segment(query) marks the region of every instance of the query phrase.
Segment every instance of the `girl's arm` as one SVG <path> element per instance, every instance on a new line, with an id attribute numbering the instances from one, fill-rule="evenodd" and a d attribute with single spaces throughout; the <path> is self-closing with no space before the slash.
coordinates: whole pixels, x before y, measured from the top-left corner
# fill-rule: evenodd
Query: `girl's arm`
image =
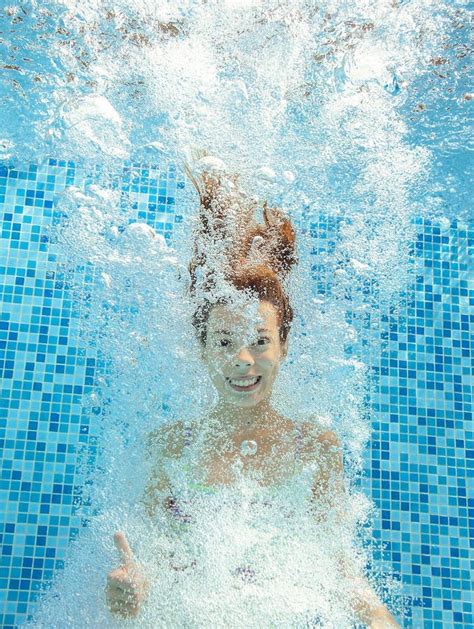
<path id="1" fill-rule="evenodd" d="M 165 424 L 148 435 L 146 446 L 146 457 L 148 465 L 148 472 L 147 483 L 141 500 L 151 518 L 155 517 L 159 509 L 169 513 L 169 500 L 171 493 L 171 485 L 165 467 L 166 460 L 180 458 L 184 447 L 184 424 L 180 421 L 169 424 Z"/>
<path id="2" fill-rule="evenodd" d="M 337 520 L 345 522 L 348 499 L 345 483 L 341 444 L 333 431 L 327 431 L 317 437 L 318 445 L 318 456 L 319 470 L 315 478 L 312 490 L 314 504 L 318 506 L 314 514 L 319 521 L 326 518 L 330 512 Z M 350 579 L 353 586 L 351 600 L 351 605 L 359 621 L 365 624 L 371 629 L 394 628 L 400 629 L 399 625 L 379 598 L 366 577 L 355 574 L 354 567 L 349 565 L 346 557 L 340 563 L 344 575 Z"/>
<path id="3" fill-rule="evenodd" d="M 352 607 L 359 621 L 365 623 L 371 629 L 391 629 L 393 628 L 400 629 L 400 626 L 381 601 L 366 578 L 362 577 L 354 577 L 352 581 L 353 582 L 352 599 Z"/>

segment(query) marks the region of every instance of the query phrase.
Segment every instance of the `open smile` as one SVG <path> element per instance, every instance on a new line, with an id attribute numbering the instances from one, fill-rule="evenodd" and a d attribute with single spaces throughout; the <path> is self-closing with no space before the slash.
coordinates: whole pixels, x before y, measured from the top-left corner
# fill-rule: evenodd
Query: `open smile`
<path id="1" fill-rule="evenodd" d="M 226 378 L 226 380 L 233 390 L 240 392 L 249 392 L 254 390 L 258 387 L 260 382 L 262 378 L 261 376 L 250 377 L 242 378 Z"/>

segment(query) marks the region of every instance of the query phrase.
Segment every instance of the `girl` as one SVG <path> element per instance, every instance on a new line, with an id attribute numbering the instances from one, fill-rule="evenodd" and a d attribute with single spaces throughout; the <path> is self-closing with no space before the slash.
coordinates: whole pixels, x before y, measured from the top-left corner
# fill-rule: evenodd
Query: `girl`
<path id="1" fill-rule="evenodd" d="M 180 421 L 163 427 L 150 435 L 150 454 L 155 463 L 143 500 L 151 517 L 165 512 L 169 520 L 189 524 L 192 519 L 185 506 L 191 506 L 190 495 L 215 495 L 219 488 L 247 487 L 250 482 L 276 492 L 295 477 L 295 470 L 314 470 L 314 474 L 306 478 L 310 488 L 307 509 L 316 522 L 330 523 L 343 520 L 347 500 L 340 443 L 334 432 L 323 429 L 314 418 L 297 422 L 278 413 L 271 405 L 272 390 L 281 363 L 287 355 L 289 333 L 293 317 L 287 289 L 288 275 L 296 261 L 294 229 L 282 211 L 263 205 L 263 225 L 256 223 L 254 204 L 242 195 L 237 185 L 237 179 L 206 171 L 197 180 L 186 166 L 201 201 L 193 258 L 189 268 L 191 278 L 190 294 L 196 305 L 193 322 L 201 348 L 201 357 L 218 395 L 218 402 L 205 418 L 186 425 Z M 118 531 L 114 539 L 122 558 L 121 565 L 108 574 L 106 598 L 110 611 L 122 617 L 137 617 L 148 595 L 149 585 L 145 571 L 136 560 L 124 534 Z M 348 602 L 356 621 L 373 628 L 398 627 L 394 619 L 378 598 L 366 579 L 341 555 L 338 565 L 352 585 Z M 232 574 L 245 582 L 256 583 L 256 569 L 244 562 Z M 199 562 L 194 558 L 181 566 L 171 552 L 170 567 L 176 571 L 195 570 Z M 181 501 L 179 483 L 186 485 Z"/>

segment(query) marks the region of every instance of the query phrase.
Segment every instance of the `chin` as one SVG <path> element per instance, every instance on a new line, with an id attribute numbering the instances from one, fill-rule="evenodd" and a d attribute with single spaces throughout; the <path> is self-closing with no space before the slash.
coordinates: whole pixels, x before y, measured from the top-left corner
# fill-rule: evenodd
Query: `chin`
<path id="1" fill-rule="evenodd" d="M 260 402 L 262 400 L 251 400 L 253 401 L 249 401 L 242 406 L 244 406 L 248 407 L 257 406 Z"/>

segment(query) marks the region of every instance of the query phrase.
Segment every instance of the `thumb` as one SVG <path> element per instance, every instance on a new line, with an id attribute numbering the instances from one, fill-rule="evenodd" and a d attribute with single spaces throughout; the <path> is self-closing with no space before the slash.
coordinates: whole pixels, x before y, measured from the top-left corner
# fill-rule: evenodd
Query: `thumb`
<path id="1" fill-rule="evenodd" d="M 124 532 L 116 532 L 114 535 L 114 543 L 121 556 L 121 560 L 124 565 L 132 563 L 134 561 L 134 557 L 133 553 L 125 536 Z"/>

